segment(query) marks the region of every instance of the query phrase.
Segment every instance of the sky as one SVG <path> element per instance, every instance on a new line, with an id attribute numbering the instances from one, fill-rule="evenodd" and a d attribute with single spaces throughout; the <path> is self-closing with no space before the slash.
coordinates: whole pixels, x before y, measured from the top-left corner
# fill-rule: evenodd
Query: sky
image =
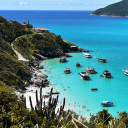
<path id="1" fill-rule="evenodd" d="M 95 10 L 99 8 L 102 8 L 110 4 L 115 3 L 120 1 L 122 0 L 0 0 L 0 10 Z"/>

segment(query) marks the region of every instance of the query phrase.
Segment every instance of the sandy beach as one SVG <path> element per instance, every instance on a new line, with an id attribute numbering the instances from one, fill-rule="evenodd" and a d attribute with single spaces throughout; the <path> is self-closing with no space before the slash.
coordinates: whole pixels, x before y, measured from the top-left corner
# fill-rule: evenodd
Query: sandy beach
<path id="1" fill-rule="evenodd" d="M 31 109 L 29 98 L 31 96 L 33 108 L 34 106 L 34 109 L 37 103 L 36 102 L 36 89 L 38 93 L 38 99 L 40 99 L 40 89 L 41 87 L 37 86 L 33 81 L 33 85 L 32 83 L 29 87 L 26 87 L 26 90 L 22 91 L 24 92 L 21 92 L 18 90 L 15 91 L 17 95 L 19 98 L 23 95 L 24 98 L 25 96 L 26 100 L 26 106 L 30 111 Z M 42 87 L 42 92 L 43 102 L 45 101 L 46 105 L 47 105 L 49 100 L 49 96 L 48 96 L 52 88 L 53 88 L 53 92 L 56 93 L 54 92 L 59 92 L 54 88 L 56 87 L 53 87 L 50 83 L 50 87 L 49 85 L 45 87 Z M 45 78 L 47 76 L 43 73 L 42 73 L 36 69 L 32 68 L 34 69 L 33 76 L 31 79 L 31 81 L 32 81 L 36 80 L 37 82 L 37 79 Z M 59 98 L 58 101 L 56 108 L 56 113 L 57 111 L 60 107 L 61 106 L 63 105 L 63 101 L 59 101 Z M 52 94 L 52 98 L 56 98 L 58 94 L 54 94 L 53 96 Z M 68 110 L 68 108 L 64 108 L 64 110 Z"/>

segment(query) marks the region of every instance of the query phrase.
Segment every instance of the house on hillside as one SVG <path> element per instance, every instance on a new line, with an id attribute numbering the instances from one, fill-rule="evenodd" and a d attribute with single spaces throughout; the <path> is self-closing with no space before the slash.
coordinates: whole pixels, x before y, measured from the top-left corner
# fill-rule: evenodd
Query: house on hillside
<path id="1" fill-rule="evenodd" d="M 50 31 L 50 29 L 42 28 L 34 28 L 33 30 L 36 32 L 43 33 L 47 31 Z"/>
<path id="2" fill-rule="evenodd" d="M 27 29 L 27 24 L 20 24 L 26 27 Z"/>

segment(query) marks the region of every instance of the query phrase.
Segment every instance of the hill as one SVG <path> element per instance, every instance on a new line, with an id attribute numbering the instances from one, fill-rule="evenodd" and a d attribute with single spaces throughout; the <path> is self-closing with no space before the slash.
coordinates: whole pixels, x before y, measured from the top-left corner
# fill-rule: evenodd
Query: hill
<path id="1" fill-rule="evenodd" d="M 128 16 L 128 0 L 122 0 L 122 1 L 109 5 L 104 8 L 102 8 L 98 9 L 91 14 L 92 15 L 97 15 L 112 16 L 120 16 L 124 17 Z"/>

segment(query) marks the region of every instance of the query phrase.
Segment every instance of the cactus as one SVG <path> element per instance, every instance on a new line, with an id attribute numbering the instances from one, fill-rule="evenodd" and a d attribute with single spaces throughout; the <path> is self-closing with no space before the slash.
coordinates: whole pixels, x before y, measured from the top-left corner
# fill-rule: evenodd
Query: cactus
<path id="1" fill-rule="evenodd" d="M 23 99 L 23 93 L 21 97 L 22 103 L 24 102 Z"/>
<path id="2" fill-rule="evenodd" d="M 53 89 L 53 88 L 51 88 L 50 95 L 51 97 Z"/>
<path id="3" fill-rule="evenodd" d="M 38 93 L 36 89 L 36 97 L 37 109 L 39 109 L 39 104 L 38 97 Z"/>
<path id="4" fill-rule="evenodd" d="M 48 119 L 54 119 L 55 115 L 55 112 L 58 100 L 59 95 L 58 94 L 56 98 L 52 98 L 51 94 L 52 95 L 53 88 L 51 88 L 51 90 L 49 94 L 50 94 L 49 101 L 48 102 L 48 106 L 46 106 L 45 100 L 43 103 L 42 90 L 42 86 L 40 89 L 40 101 L 38 101 L 38 94 L 36 89 L 36 101 L 37 105 L 35 106 L 35 110 L 37 114 L 41 113 L 42 117 L 46 117 Z M 63 110 L 65 105 L 65 99 L 64 97 L 63 104 L 64 105 L 60 106 L 60 110 L 59 108 L 57 112 L 58 115 L 62 115 L 63 114 Z M 33 111 L 34 109 L 32 103 L 31 97 L 29 97 L 31 108 Z M 42 106 L 42 102 L 43 104 L 43 109 Z"/>
<path id="5" fill-rule="evenodd" d="M 56 99 L 57 99 L 58 102 L 58 98 L 59 96 L 58 94 Z"/>
<path id="6" fill-rule="evenodd" d="M 24 99 L 24 104 L 26 109 L 26 96 Z"/>
<path id="7" fill-rule="evenodd" d="M 53 97 L 50 97 L 49 100 L 48 104 L 50 107 L 51 102 L 51 98 Z"/>
<path id="8" fill-rule="evenodd" d="M 63 108 L 64 110 L 65 103 L 65 99 L 64 97 L 63 104 Z"/>
<path id="9" fill-rule="evenodd" d="M 23 97 L 23 94 L 21 97 L 21 100 L 25 107 L 26 107 L 26 97 Z"/>
<path id="10" fill-rule="evenodd" d="M 36 106 L 35 105 L 35 110 L 38 115 L 38 111 Z"/>
<path id="11" fill-rule="evenodd" d="M 40 100 L 42 97 L 42 86 L 40 89 Z"/>
<path id="12" fill-rule="evenodd" d="M 32 110 L 34 110 L 32 103 L 31 96 L 29 96 L 30 105 Z"/>

